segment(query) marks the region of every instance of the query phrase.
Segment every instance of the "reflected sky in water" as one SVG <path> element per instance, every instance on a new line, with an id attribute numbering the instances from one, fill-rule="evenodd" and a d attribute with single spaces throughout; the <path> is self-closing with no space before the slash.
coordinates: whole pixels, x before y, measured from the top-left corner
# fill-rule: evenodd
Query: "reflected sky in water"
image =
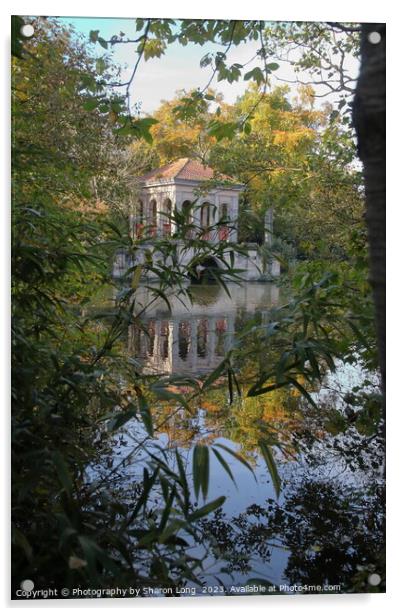
<path id="1" fill-rule="evenodd" d="M 128 353 L 142 362 L 145 374 L 176 374 L 202 376 L 212 371 L 220 362 L 233 345 L 235 334 L 246 315 L 252 317 L 258 312 L 262 320 L 269 317 L 270 308 L 277 305 L 279 301 L 279 290 L 275 285 L 258 283 L 249 283 L 240 285 L 228 284 L 229 294 L 219 285 L 200 285 L 191 287 L 192 302 L 188 297 L 170 296 L 171 312 L 162 298 L 153 303 L 152 290 L 141 289 L 137 299 L 137 309 L 140 313 L 146 306 L 146 318 L 140 326 L 134 325 L 129 329 Z"/>
<path id="2" fill-rule="evenodd" d="M 377 409 L 368 406 L 379 386 L 375 375 L 364 373 L 360 366 L 338 364 L 338 372 L 329 375 L 313 395 L 320 409 L 318 413 L 307 406 L 304 400 L 283 390 L 229 403 L 226 383 L 222 384 L 200 398 L 193 413 L 167 405 L 152 410 L 156 424 L 163 423 L 153 442 L 167 452 L 173 469 L 175 465 L 174 449 L 178 448 L 182 455 L 190 485 L 193 447 L 198 441 L 213 447 L 224 445 L 244 456 L 253 467 L 255 478 L 247 468 L 232 456 L 224 455 L 236 480 L 236 487 L 215 455 L 210 454 L 210 482 L 208 502 L 224 494 L 226 500 L 224 506 L 203 524 L 203 531 L 216 547 L 207 560 L 204 578 L 207 584 L 217 583 L 215 576 L 229 584 L 241 584 L 254 577 L 267 579 L 275 584 L 316 582 L 324 576 L 328 583 L 341 584 L 343 592 L 353 587 L 368 593 L 366 572 L 378 570 L 383 538 L 382 490 L 383 482 L 382 442 L 373 426 L 378 425 Z M 141 326 L 130 326 L 127 339 L 127 353 L 141 365 L 144 374 L 201 377 L 214 369 L 234 344 L 236 332 L 257 315 L 260 322 L 269 321 L 270 308 L 278 305 L 280 298 L 279 288 L 269 284 L 250 283 L 240 286 L 230 284 L 230 297 L 218 286 L 209 285 L 192 287 L 192 301 L 171 295 L 171 312 L 162 299 L 154 301 L 152 291 L 140 288 L 137 303 L 138 312 L 150 304 Z M 121 464 L 115 482 L 122 489 L 135 479 L 140 480 L 147 455 L 136 446 L 147 436 L 140 423 L 132 421 L 114 439 L 113 466 Z M 276 497 L 271 476 L 257 446 L 261 436 L 274 443 L 275 457 L 282 485 L 280 497 Z M 363 397 L 367 396 L 367 411 L 364 400 L 359 419 L 350 420 L 345 414 L 344 395 L 363 383 Z M 101 475 L 106 471 L 99 468 L 95 471 Z"/>

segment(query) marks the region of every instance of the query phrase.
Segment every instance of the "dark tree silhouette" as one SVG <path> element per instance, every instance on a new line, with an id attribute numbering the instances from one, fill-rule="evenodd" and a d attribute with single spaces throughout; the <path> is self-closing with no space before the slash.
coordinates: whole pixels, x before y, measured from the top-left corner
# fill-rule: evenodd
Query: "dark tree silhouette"
<path id="1" fill-rule="evenodd" d="M 375 305 L 380 367 L 382 376 L 383 389 L 385 389 L 386 368 L 385 363 L 385 265 L 386 261 L 385 248 L 385 167 L 386 148 L 385 129 L 386 72 L 385 68 L 386 46 L 386 25 L 378 23 L 362 24 L 361 37 L 361 69 L 357 84 L 354 102 L 354 122 L 358 139 L 358 151 L 364 167 L 366 202 L 366 214 L 368 230 L 370 257 L 370 280 L 372 285 Z"/>

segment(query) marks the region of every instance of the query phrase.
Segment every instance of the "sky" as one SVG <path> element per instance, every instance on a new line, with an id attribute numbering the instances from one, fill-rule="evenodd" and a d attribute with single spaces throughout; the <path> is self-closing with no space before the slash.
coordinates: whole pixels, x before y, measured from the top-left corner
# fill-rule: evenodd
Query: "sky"
<path id="1" fill-rule="evenodd" d="M 222 50 L 221 46 L 210 43 L 200 46 L 191 43 L 184 47 L 177 43 L 169 44 L 162 58 L 155 58 L 140 62 L 130 93 L 131 102 L 141 103 L 141 113 L 152 114 L 159 106 L 161 100 L 171 100 L 178 89 L 204 88 L 211 75 L 211 67 L 200 68 L 200 59 L 207 53 Z M 99 30 L 99 36 L 108 39 L 122 31 L 131 38 L 137 38 L 134 19 L 122 18 L 64 17 L 58 21 L 74 26 L 75 30 L 87 38 L 90 30 Z M 112 58 L 122 69 L 122 81 L 128 80 L 136 57 L 135 44 L 115 45 L 112 49 Z M 225 102 L 234 103 L 237 97 L 243 93 L 249 84 L 241 79 L 231 84 L 225 81 L 214 82 L 210 85 L 223 94 Z M 236 63 L 244 64 L 254 56 L 259 46 L 258 42 L 250 41 L 230 49 L 229 60 L 231 64 Z M 287 64 L 280 63 L 279 73 L 283 79 L 293 79 L 293 74 Z M 95 53 L 100 56 L 106 53 L 100 45 L 96 44 L 94 48 Z M 290 85 L 290 98 L 297 96 L 297 86 Z M 357 75 L 358 63 L 352 60 L 350 64 L 351 69 Z M 258 64 L 258 59 L 247 66 L 248 71 Z M 272 85 L 277 85 L 277 80 L 273 76 Z M 319 107 L 323 99 L 317 99 Z"/>
<path id="2" fill-rule="evenodd" d="M 199 87 L 203 88 L 209 80 L 211 73 L 211 67 L 201 68 L 199 64 L 202 57 L 210 51 L 217 51 L 222 48 L 217 45 L 207 45 L 201 46 L 190 43 L 185 47 L 177 43 L 169 44 L 162 58 L 154 58 L 140 62 L 130 94 L 132 100 L 141 102 L 141 108 L 144 113 L 152 113 L 159 105 L 161 100 L 170 100 L 178 89 L 190 89 Z M 123 32 L 131 38 L 137 37 L 134 20 L 113 18 L 85 18 L 63 17 L 59 21 L 73 25 L 76 30 L 88 37 L 89 30 L 99 30 L 99 36 L 108 39 L 113 35 Z M 137 45 L 114 45 L 112 55 L 115 62 L 122 67 L 128 66 L 122 73 L 122 80 L 130 76 L 132 67 L 136 56 L 135 49 Z M 215 85 L 224 96 L 226 102 L 232 103 L 246 88 L 245 82 L 238 82 L 231 84 L 224 82 Z M 230 54 L 231 62 L 245 62 L 253 56 L 258 48 L 255 42 L 241 45 Z M 100 55 L 105 53 L 100 46 L 96 44 L 96 53 Z"/>

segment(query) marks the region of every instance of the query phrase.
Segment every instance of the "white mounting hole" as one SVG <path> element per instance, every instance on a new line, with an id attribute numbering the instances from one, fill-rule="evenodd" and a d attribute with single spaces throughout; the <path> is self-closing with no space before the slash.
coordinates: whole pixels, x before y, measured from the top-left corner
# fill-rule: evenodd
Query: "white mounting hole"
<path id="1" fill-rule="evenodd" d="M 375 31 L 368 33 L 368 40 L 370 43 L 375 45 L 380 43 L 381 41 L 381 35 L 379 32 Z"/>
<path id="2" fill-rule="evenodd" d="M 33 36 L 34 32 L 34 27 L 30 24 L 26 24 L 21 27 L 20 31 L 23 37 L 24 36 L 26 38 L 30 38 Z"/>
<path id="3" fill-rule="evenodd" d="M 379 585 L 381 581 L 381 577 L 376 573 L 369 574 L 368 581 L 371 586 L 377 586 Z"/>
<path id="4" fill-rule="evenodd" d="M 34 589 L 34 583 L 32 580 L 28 579 L 21 581 L 20 587 L 23 591 L 30 592 Z"/>

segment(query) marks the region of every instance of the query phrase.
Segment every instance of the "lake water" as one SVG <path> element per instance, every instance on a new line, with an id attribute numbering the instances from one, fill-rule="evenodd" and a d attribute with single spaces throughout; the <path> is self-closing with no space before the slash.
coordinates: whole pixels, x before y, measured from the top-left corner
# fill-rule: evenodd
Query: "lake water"
<path id="1" fill-rule="evenodd" d="M 198 400 L 198 405 L 193 414 L 172 405 L 152 410 L 160 428 L 150 443 L 162 447 L 175 466 L 174 449 L 178 448 L 186 464 L 190 485 L 194 444 L 223 445 L 241 454 L 252 466 L 255 475 L 243 464 L 220 449 L 236 481 L 236 486 L 215 455 L 210 454 L 210 482 L 207 502 L 223 495 L 227 498 L 222 507 L 200 525 L 210 547 L 201 578 L 205 584 L 204 590 L 198 585 L 194 592 L 211 594 L 242 593 L 239 587 L 255 580 L 265 580 L 286 592 L 312 592 L 329 592 L 372 591 L 367 579 L 381 567 L 380 547 L 383 541 L 383 465 L 382 442 L 377 433 L 379 406 L 374 403 L 379 381 L 375 375 L 365 373 L 358 364 L 338 364 L 336 372 L 327 376 L 320 388 L 313 395 L 320 411 L 312 409 L 300 395 L 280 390 L 254 398 L 230 400 L 226 379 L 218 380 L 216 386 Z M 279 288 L 267 283 L 248 283 L 241 286 L 229 285 L 230 296 L 218 285 L 191 286 L 192 301 L 174 295 L 170 297 L 170 311 L 162 299 L 154 300 L 151 289 L 140 288 L 137 295 L 136 313 L 146 308 L 141 326 L 131 326 L 127 334 L 126 351 L 145 374 L 200 379 L 217 367 L 236 341 L 236 334 L 251 319 L 268 322 L 271 309 L 281 302 Z M 147 456 L 138 446 L 147 435 L 134 419 L 123 427 L 113 440 L 113 466 L 118 468 L 114 479 L 121 488 L 141 477 Z M 271 442 L 281 482 L 280 496 L 276 494 L 271 473 L 257 445 L 262 435 Z M 354 406 L 353 417 L 344 399 L 359 388 L 363 398 Z M 202 547 L 195 545 L 188 551 L 201 557 Z M 97 473 L 107 472 L 98 467 Z"/>

